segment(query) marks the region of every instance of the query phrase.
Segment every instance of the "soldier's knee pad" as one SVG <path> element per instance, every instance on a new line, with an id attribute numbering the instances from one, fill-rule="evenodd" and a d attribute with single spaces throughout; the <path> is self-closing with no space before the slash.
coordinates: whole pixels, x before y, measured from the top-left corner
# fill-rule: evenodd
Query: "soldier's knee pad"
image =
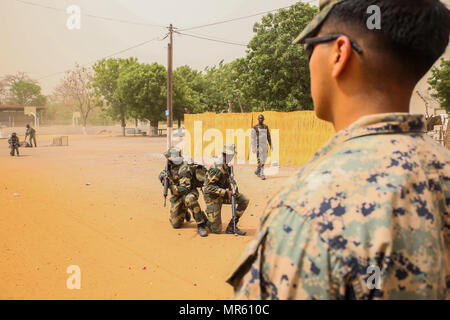
<path id="1" fill-rule="evenodd" d="M 240 194 L 239 198 L 238 199 L 238 205 L 241 205 L 247 207 L 249 203 L 250 200 L 243 194 Z"/>
<path id="2" fill-rule="evenodd" d="M 210 228 L 212 233 L 216 234 L 220 234 L 222 231 L 222 223 L 221 222 L 219 223 L 210 224 L 209 226 Z"/>
<path id="3" fill-rule="evenodd" d="M 171 224 L 174 229 L 178 229 L 182 227 L 183 223 L 183 221 L 178 219 L 174 220 L 171 219 L 170 222 Z"/>
<path id="4" fill-rule="evenodd" d="M 192 194 L 190 194 L 185 197 L 185 202 L 186 206 L 190 208 L 196 205 L 198 205 L 198 201 L 196 196 Z"/>

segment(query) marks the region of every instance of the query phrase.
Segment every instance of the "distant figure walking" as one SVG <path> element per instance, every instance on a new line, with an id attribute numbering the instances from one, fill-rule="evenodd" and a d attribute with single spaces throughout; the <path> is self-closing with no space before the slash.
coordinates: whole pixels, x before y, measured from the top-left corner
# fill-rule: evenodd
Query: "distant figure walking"
<path id="1" fill-rule="evenodd" d="M 18 157 L 19 155 L 19 148 L 20 142 L 19 144 L 19 139 L 15 132 L 9 136 L 8 141 L 11 151 L 10 154 L 12 156 L 16 155 L 14 154 L 16 153 Z"/>
<path id="2" fill-rule="evenodd" d="M 26 139 L 29 135 L 29 142 L 31 147 L 33 147 L 33 141 L 34 143 L 34 147 L 37 147 L 36 142 L 36 133 L 35 129 L 31 128 L 29 124 L 27 124 L 26 127 L 25 142 L 26 140 Z"/>
<path id="3" fill-rule="evenodd" d="M 253 127 L 252 132 L 252 136 L 251 140 L 253 152 L 256 153 L 258 166 L 255 174 L 263 180 L 265 180 L 264 170 L 264 166 L 267 159 L 268 153 L 267 142 L 273 151 L 271 138 L 270 133 L 268 126 L 264 124 L 264 117 L 262 114 L 258 116 L 258 124 Z"/>

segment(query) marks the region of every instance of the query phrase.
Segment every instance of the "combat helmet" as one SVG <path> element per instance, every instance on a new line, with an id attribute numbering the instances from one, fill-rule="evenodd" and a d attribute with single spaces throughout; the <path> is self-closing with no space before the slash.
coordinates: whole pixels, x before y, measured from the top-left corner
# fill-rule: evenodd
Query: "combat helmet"
<path id="1" fill-rule="evenodd" d="M 183 162 L 183 158 L 181 154 L 181 150 L 177 148 L 169 148 L 164 154 L 165 157 L 170 161 L 175 164 L 180 164 Z"/>
<path id="2" fill-rule="evenodd" d="M 224 145 L 224 147 L 222 153 L 222 154 L 227 164 L 232 161 L 232 160 L 236 154 L 235 144 L 230 144 L 228 145 Z"/>

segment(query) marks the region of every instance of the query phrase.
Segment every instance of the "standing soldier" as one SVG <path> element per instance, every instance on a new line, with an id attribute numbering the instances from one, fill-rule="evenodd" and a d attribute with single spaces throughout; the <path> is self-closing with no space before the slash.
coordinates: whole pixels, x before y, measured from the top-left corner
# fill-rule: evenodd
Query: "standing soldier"
<path id="1" fill-rule="evenodd" d="M 11 150 L 10 155 L 13 156 L 14 156 L 16 152 L 18 157 L 19 155 L 19 144 L 20 146 L 19 139 L 14 131 L 10 136 L 8 140 L 9 145 Z"/>
<path id="2" fill-rule="evenodd" d="M 36 132 L 34 128 L 31 128 L 29 124 L 27 124 L 26 127 L 25 142 L 28 135 L 29 137 L 30 146 L 33 147 L 33 143 L 34 141 L 34 146 L 37 147 L 36 142 Z"/>
<path id="3" fill-rule="evenodd" d="M 262 114 L 258 116 L 258 124 L 253 127 L 252 132 L 252 142 L 253 152 L 256 153 L 258 166 L 255 174 L 261 178 L 262 180 L 266 180 L 264 173 L 264 165 L 266 161 L 268 152 L 267 147 L 267 141 L 272 151 L 273 150 L 271 138 L 270 133 L 268 126 L 264 124 L 264 117 Z"/>
<path id="4" fill-rule="evenodd" d="M 230 175 L 230 168 L 229 164 L 233 160 L 235 153 L 235 145 L 225 145 L 224 148 L 221 159 L 210 167 L 207 173 L 204 188 L 204 196 L 206 204 L 206 212 L 208 220 L 208 225 L 213 233 L 221 233 L 222 228 L 221 209 L 223 204 L 231 204 L 232 196 L 235 196 L 237 205 L 236 212 L 236 216 L 232 218 L 227 227 L 226 232 L 228 234 L 235 234 L 243 236 L 247 233 L 237 228 L 238 221 L 248 206 L 249 200 L 244 194 L 238 193 L 233 195 L 231 190 Z"/>
<path id="5" fill-rule="evenodd" d="M 185 163 L 179 149 L 171 148 L 164 155 L 167 159 L 169 163 L 169 171 L 168 176 L 169 182 L 169 186 L 172 196 L 170 199 L 171 204 L 170 215 L 170 221 L 173 228 L 178 229 L 183 225 L 185 218 L 188 223 L 192 219 L 188 209 L 191 211 L 197 224 L 198 232 L 201 237 L 206 237 L 208 234 L 206 228 L 206 215 L 202 212 L 198 202 L 199 194 L 197 189 L 203 185 L 206 169 L 200 165 Z M 166 172 L 164 169 L 159 176 L 160 181 L 164 186 L 164 180 L 166 176 Z"/>

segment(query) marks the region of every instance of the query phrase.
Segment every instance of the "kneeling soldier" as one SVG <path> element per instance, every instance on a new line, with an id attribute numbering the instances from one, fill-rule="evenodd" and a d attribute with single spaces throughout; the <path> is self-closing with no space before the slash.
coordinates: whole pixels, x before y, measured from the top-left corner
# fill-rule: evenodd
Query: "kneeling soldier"
<path id="1" fill-rule="evenodd" d="M 233 194 L 231 190 L 230 177 L 230 167 L 228 164 L 233 160 L 235 153 L 235 145 L 226 145 L 224 148 L 221 159 L 213 165 L 211 167 L 208 171 L 206 176 L 204 188 L 204 196 L 207 207 L 206 208 L 206 212 L 208 220 L 208 225 L 213 233 L 220 233 L 222 228 L 221 212 L 222 204 L 231 204 Z M 237 206 L 236 211 L 236 217 L 233 216 L 227 227 L 226 232 L 228 234 L 235 234 L 243 236 L 247 233 L 237 228 L 238 221 L 248 206 L 250 200 L 244 195 L 239 193 L 234 195 L 236 199 Z"/>
<path id="2" fill-rule="evenodd" d="M 172 196 L 170 199 L 171 204 L 170 215 L 170 222 L 174 229 L 180 228 L 183 225 L 185 218 L 188 223 L 191 217 L 187 209 L 191 210 L 197 224 L 199 236 L 205 237 L 208 235 L 206 228 L 206 218 L 199 205 L 198 200 L 199 195 L 197 188 L 204 184 L 197 179 L 201 177 L 201 166 L 185 163 L 182 158 L 180 149 L 171 148 L 164 154 L 169 162 L 169 186 Z M 159 175 L 160 182 L 164 185 L 164 179 L 166 175 L 165 169 Z"/>

